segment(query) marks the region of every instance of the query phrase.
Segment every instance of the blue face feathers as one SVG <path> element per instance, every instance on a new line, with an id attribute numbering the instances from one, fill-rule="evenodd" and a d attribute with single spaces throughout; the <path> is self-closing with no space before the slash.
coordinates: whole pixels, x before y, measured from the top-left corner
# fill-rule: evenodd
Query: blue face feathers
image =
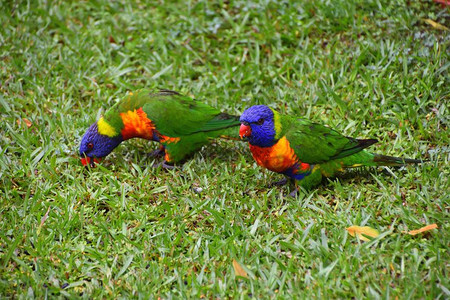
<path id="1" fill-rule="evenodd" d="M 79 153 L 81 157 L 87 156 L 91 158 L 95 157 L 100 158 L 104 157 L 107 155 L 123 141 L 121 135 L 111 138 L 107 136 L 98 133 L 97 121 L 91 125 L 84 135 L 80 144 Z"/>
<path id="2" fill-rule="evenodd" d="M 274 121 L 274 114 L 272 110 L 268 107 L 264 105 L 257 105 L 249 108 L 244 111 L 240 118 L 240 122 L 243 124 L 251 127 L 251 134 L 248 138 L 249 143 L 252 145 L 262 147 L 270 147 L 276 143 L 275 136 L 276 135 Z"/>

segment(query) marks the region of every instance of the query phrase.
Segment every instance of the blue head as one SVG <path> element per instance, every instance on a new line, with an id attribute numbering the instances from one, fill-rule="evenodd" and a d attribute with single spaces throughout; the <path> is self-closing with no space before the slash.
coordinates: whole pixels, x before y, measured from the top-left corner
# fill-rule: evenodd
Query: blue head
<path id="1" fill-rule="evenodd" d="M 279 113 L 277 113 L 267 106 L 263 105 L 257 105 L 251 107 L 244 111 L 240 118 L 241 125 L 240 130 L 240 134 L 241 138 L 247 139 L 250 144 L 255 146 L 264 147 L 269 147 L 273 145 L 277 142 L 276 135 L 277 135 L 276 128 L 275 120 Z"/>
<path id="2" fill-rule="evenodd" d="M 79 152 L 81 159 L 83 165 L 91 164 L 93 166 L 95 160 L 99 161 L 98 160 L 106 156 L 122 142 L 122 137 L 120 134 L 114 137 L 110 137 L 106 135 L 100 134 L 98 131 L 98 123 L 96 122 L 91 125 L 84 135 L 80 145 Z"/>

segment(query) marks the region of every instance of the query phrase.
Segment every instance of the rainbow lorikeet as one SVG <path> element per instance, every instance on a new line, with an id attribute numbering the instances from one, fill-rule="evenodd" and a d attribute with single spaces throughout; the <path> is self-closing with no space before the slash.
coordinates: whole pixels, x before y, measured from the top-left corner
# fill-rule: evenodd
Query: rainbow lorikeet
<path id="1" fill-rule="evenodd" d="M 240 125 L 239 117 L 223 113 L 208 105 L 173 91 L 165 90 L 156 91 L 140 90 L 126 96 L 107 111 L 98 121 L 91 125 L 82 138 L 79 150 L 83 166 L 88 164 L 92 166 L 106 156 L 123 141 L 136 137 L 158 142 L 162 145 L 160 151 L 165 154 L 165 162 L 170 163 L 179 162 L 215 138 L 234 132 L 237 138 L 237 132 L 228 128 Z"/>
<path id="2" fill-rule="evenodd" d="M 364 149 L 378 141 L 374 139 L 357 139 L 344 136 L 332 129 L 305 119 L 281 114 L 265 105 L 255 105 L 244 111 L 240 118 L 241 123 L 240 130 L 241 138 L 248 140 L 251 153 L 258 164 L 272 171 L 282 174 L 295 181 L 298 186 L 308 189 L 320 183 L 323 177 L 331 177 L 345 168 L 365 166 L 398 166 L 408 163 L 420 163 L 422 160 L 406 159 L 370 153 Z"/>

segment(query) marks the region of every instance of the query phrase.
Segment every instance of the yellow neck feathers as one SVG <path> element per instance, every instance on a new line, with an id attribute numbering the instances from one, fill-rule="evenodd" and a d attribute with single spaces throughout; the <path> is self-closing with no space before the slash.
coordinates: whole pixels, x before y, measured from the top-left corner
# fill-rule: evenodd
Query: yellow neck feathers
<path id="1" fill-rule="evenodd" d="M 272 109 L 271 109 L 273 113 L 274 119 L 275 138 L 277 140 L 281 138 L 282 137 L 281 135 L 282 127 L 280 119 L 280 114 L 276 111 Z"/>
<path id="2" fill-rule="evenodd" d="M 97 124 L 98 128 L 98 133 L 110 137 L 114 137 L 118 134 L 114 128 L 105 121 L 103 117 L 102 117 L 98 120 Z"/>

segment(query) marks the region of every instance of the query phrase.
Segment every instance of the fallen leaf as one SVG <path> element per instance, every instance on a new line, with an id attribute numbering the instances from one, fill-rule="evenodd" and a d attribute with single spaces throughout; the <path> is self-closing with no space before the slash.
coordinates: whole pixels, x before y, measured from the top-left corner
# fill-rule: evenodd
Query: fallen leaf
<path id="1" fill-rule="evenodd" d="M 450 31 L 450 29 L 447 27 L 434 21 L 430 19 L 423 19 L 423 21 L 434 27 L 436 29 L 441 30 L 445 30 Z"/>
<path id="2" fill-rule="evenodd" d="M 248 278 L 248 277 L 247 273 L 235 259 L 233 259 L 233 267 L 236 275 L 239 276 L 246 278 Z"/>
<path id="3" fill-rule="evenodd" d="M 50 209 L 50 206 L 49 206 L 47 211 L 43 217 L 41 218 L 40 227 L 41 227 L 43 226 L 45 221 L 47 220 Z"/>
<path id="4" fill-rule="evenodd" d="M 423 227 L 417 230 L 413 230 L 408 232 L 404 231 L 403 232 L 403 233 L 407 233 L 411 235 L 417 235 L 417 234 L 432 230 L 432 229 L 436 229 L 438 228 L 437 224 L 432 224 Z"/>
<path id="5" fill-rule="evenodd" d="M 37 230 L 37 234 L 39 235 L 44 224 L 48 217 L 49 212 L 50 210 L 50 206 L 49 206 L 46 213 L 45 214 L 41 219 L 40 224 Z"/>
<path id="6" fill-rule="evenodd" d="M 23 118 L 23 120 L 28 128 L 30 128 L 32 126 L 32 122 L 25 118 Z"/>
<path id="7" fill-rule="evenodd" d="M 371 240 L 365 236 L 368 236 L 374 238 L 376 238 L 379 234 L 379 232 L 371 227 L 365 226 L 363 227 L 354 225 L 347 228 L 346 229 L 349 233 L 351 236 L 355 236 L 355 233 L 361 240 L 365 241 L 369 241 Z"/>
<path id="8" fill-rule="evenodd" d="M 32 126 L 32 122 L 25 118 L 22 118 L 22 119 L 25 123 L 28 128 L 30 128 Z M 17 119 L 16 122 L 19 127 L 21 123 L 21 119 Z"/>
<path id="9" fill-rule="evenodd" d="M 392 263 L 389 264 L 391 271 L 393 271 L 394 273 L 395 269 Z"/>

